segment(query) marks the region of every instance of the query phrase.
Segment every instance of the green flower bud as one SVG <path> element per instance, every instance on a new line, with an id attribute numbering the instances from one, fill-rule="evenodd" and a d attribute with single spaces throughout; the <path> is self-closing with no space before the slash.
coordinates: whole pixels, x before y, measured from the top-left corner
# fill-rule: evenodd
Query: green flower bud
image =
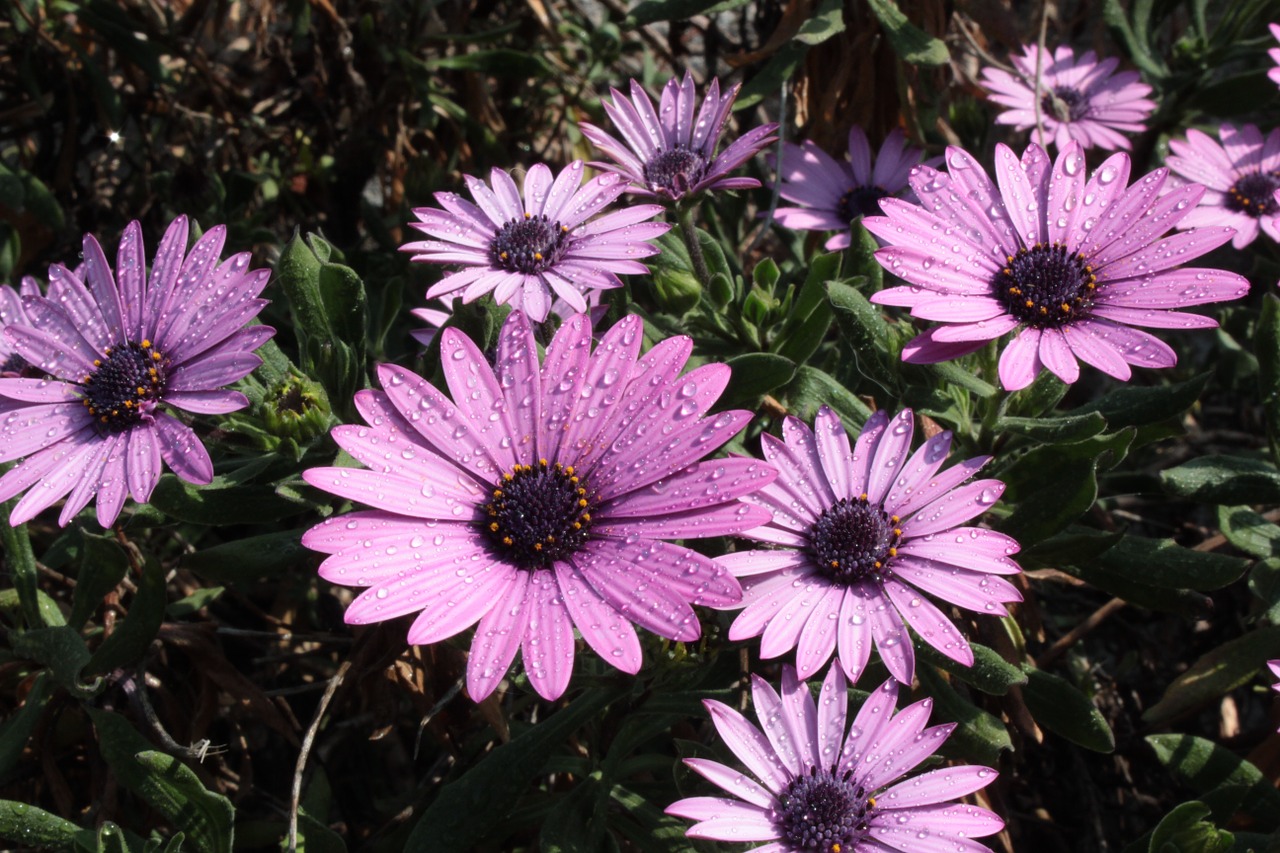
<path id="1" fill-rule="evenodd" d="M 260 406 L 261 422 L 271 434 L 283 438 L 291 438 L 300 443 L 305 443 L 326 431 L 331 423 L 331 411 L 328 398 L 321 384 L 292 371 L 284 380 L 272 387 Z"/>
<path id="2" fill-rule="evenodd" d="M 691 272 L 666 268 L 662 268 L 654 271 L 654 281 L 659 301 L 665 310 L 678 315 L 687 312 L 698 304 L 702 289 L 698 280 Z"/>

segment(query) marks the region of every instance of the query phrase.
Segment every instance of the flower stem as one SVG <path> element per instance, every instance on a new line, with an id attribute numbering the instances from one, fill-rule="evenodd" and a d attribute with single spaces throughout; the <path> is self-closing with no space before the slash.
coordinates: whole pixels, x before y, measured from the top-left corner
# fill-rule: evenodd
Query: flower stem
<path id="1" fill-rule="evenodd" d="M 676 213 L 681 232 L 692 262 L 694 275 L 705 289 L 709 284 L 710 276 L 701 247 L 697 229 L 693 217 L 697 205 L 676 204 Z"/>
<path id="2" fill-rule="evenodd" d="M 36 562 L 25 523 L 14 526 L 7 521 L 17 499 L 0 503 L 0 539 L 8 568 L 12 575 L 24 621 L 29 629 L 42 627 L 44 622 L 39 610 Z"/>

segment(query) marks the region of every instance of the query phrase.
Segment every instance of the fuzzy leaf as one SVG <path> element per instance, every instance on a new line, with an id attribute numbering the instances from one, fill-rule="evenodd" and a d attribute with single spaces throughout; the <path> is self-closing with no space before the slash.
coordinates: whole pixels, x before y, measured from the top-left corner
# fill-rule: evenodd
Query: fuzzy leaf
<path id="1" fill-rule="evenodd" d="M 879 21 L 895 51 L 904 62 L 921 65 L 936 66 L 946 65 L 950 57 L 944 42 L 930 36 L 911 23 L 898 7 L 894 0 L 868 0 L 868 4 L 872 12 Z"/>
<path id="2" fill-rule="evenodd" d="M 1115 750 L 1115 738 L 1113 732 L 1092 701 L 1065 679 L 1025 664 L 1023 668 L 1028 676 L 1028 682 L 1022 689 L 1023 697 L 1036 722 L 1045 728 L 1079 745 L 1096 752 L 1109 753 Z"/>
<path id="3" fill-rule="evenodd" d="M 1214 815 L 1218 822 L 1225 822 L 1236 808 L 1249 814 L 1256 822 L 1254 829 L 1273 831 L 1280 822 L 1280 792 L 1271 785 L 1257 767 L 1226 749 L 1200 737 L 1180 734 L 1158 734 L 1146 737 L 1146 741 L 1154 750 L 1158 759 L 1180 783 L 1190 788 L 1207 801 L 1207 796 L 1221 792 L 1232 794 L 1226 814 L 1215 807 Z"/>
<path id="4" fill-rule="evenodd" d="M 1171 494 L 1207 503 L 1235 504 L 1280 504 L 1280 474 L 1273 465 L 1258 459 L 1230 456 L 1208 456 L 1198 458 L 1178 467 L 1162 471 L 1161 478 L 1165 490 Z"/>
<path id="5" fill-rule="evenodd" d="M 1218 699 L 1223 695 L 1255 679 L 1258 673 L 1270 659 L 1280 658 L 1280 627 L 1269 627 L 1256 630 L 1220 645 L 1199 658 L 1190 668 L 1168 685 L 1161 699 L 1143 713 L 1143 718 L 1148 724 L 1161 725 Z"/>

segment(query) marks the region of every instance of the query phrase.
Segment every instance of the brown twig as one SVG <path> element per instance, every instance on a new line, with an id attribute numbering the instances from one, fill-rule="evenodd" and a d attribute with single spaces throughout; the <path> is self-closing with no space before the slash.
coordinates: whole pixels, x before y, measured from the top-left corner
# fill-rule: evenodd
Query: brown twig
<path id="1" fill-rule="evenodd" d="M 327 688 L 319 703 L 314 716 L 301 745 L 293 777 L 290 801 L 288 844 L 289 853 L 297 853 L 297 833 L 302 784 L 302 780 L 308 756 L 323 718 L 332 699 L 351 665 L 351 660 L 346 660 L 330 680 Z"/>

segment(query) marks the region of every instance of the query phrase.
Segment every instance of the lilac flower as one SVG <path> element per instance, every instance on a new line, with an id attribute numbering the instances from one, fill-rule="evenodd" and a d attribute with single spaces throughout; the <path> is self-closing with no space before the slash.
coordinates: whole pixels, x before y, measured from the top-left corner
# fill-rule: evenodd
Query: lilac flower
<path id="1" fill-rule="evenodd" d="M 987 511 L 1003 493 L 1004 483 L 990 478 L 962 485 L 991 459 L 975 457 L 939 473 L 950 446 L 951 432 L 939 433 L 910 455 L 914 416 L 906 409 L 891 420 L 883 410 L 868 420 L 853 449 L 838 416 L 825 406 L 818 412 L 814 430 L 793 417 L 784 421 L 782 442 L 767 434 L 761 436 L 765 459 L 780 470 L 778 480 L 743 500 L 769 510 L 773 520 L 739 535 L 781 548 L 737 552 L 717 559 L 744 582 L 744 608 L 730 628 L 729 639 L 736 641 L 762 635 L 760 656 L 772 659 L 795 647 L 798 674 L 805 679 L 822 667 L 836 650 L 845 673 L 856 682 L 866 665 L 873 642 L 891 674 L 909 684 L 914 674 L 914 652 L 907 625 L 943 654 L 968 666 L 974 661 L 970 646 L 944 613 L 922 596 L 922 591 L 957 606 L 995 615 L 1008 615 L 1003 603 L 1022 600 L 1016 588 L 999 576 L 1021 571 L 1010 556 L 1020 550 L 1016 540 L 994 531 L 962 525 Z"/>
<path id="2" fill-rule="evenodd" d="M 1233 247 L 1240 250 L 1256 239 L 1261 229 L 1274 240 L 1280 240 L 1280 206 L 1274 198 L 1280 186 L 1280 128 L 1274 129 L 1264 138 L 1257 126 L 1246 124 L 1240 131 L 1228 123 L 1219 128 L 1220 144 L 1201 131 L 1189 128 L 1186 141 L 1171 140 L 1169 144 L 1173 154 L 1165 159 L 1171 171 L 1206 188 L 1198 206 L 1177 224 L 1180 229 L 1213 225 L 1235 228 Z"/>
<path id="3" fill-rule="evenodd" d="M 777 123 L 768 123 L 747 132 L 716 157 L 715 151 L 740 85 L 735 84 L 721 98 L 718 79 L 713 78 L 695 120 L 696 91 L 692 76 L 687 70 L 682 81 L 671 78 L 663 89 L 658 110 L 638 82 L 631 80 L 631 99 L 612 88 L 612 101 L 602 102 L 605 110 L 622 136 L 623 142 L 590 123 L 580 123 L 582 134 L 617 162 L 591 165 L 617 173 L 631 181 L 630 192 L 676 200 L 708 190 L 759 188 L 761 182 L 752 178 L 727 176 L 773 140 Z"/>
<path id="4" fill-rule="evenodd" d="M 1278 66 L 1268 71 L 1268 77 L 1279 86 L 1280 84 L 1280 47 L 1274 47 L 1268 50 L 1268 54 L 1273 61 Z M 1276 40 L 1280 42 L 1280 24 L 1270 22 L 1269 27 L 1271 33 Z"/>
<path id="5" fill-rule="evenodd" d="M 709 364 L 679 376 L 692 348 L 688 337 L 667 338 L 638 358 L 643 331 L 641 319 L 629 315 L 603 334 L 593 354 L 591 319 L 582 313 L 569 318 L 552 339 L 540 368 L 530 323 L 521 312 L 513 312 L 503 326 L 496 350 L 496 373 L 470 339 L 451 327 L 441 332 L 441 362 L 454 402 L 418 376 L 392 364 L 377 369 L 383 390 L 357 393 L 356 406 L 369 426 L 338 426 L 332 433 L 339 445 L 371 470 L 319 467 L 303 474 L 311 485 L 374 508 L 327 520 L 304 535 L 304 545 L 329 554 L 319 573 L 332 582 L 369 587 L 347 608 L 346 622 L 360 624 L 419 613 L 407 635 L 410 644 L 436 643 L 476 625 L 467 674 L 468 691 L 476 702 L 492 693 L 519 650 L 534 690 L 552 700 L 567 688 L 574 656 L 574 627 L 607 663 L 631 674 L 639 670 L 642 652 L 632 622 L 666 638 L 689 642 L 701 635 L 691 604 L 727 606 L 742 598 L 737 580 L 715 561 L 661 539 L 728 535 L 759 525 L 769 513 L 736 500 L 776 477 L 773 468 L 749 458 L 697 461 L 743 429 L 752 413 L 738 410 L 703 417 L 723 390 L 731 372 L 724 364 Z"/>
<path id="6" fill-rule="evenodd" d="M 972 765 L 939 768 L 897 781 L 932 755 L 955 728 L 955 723 L 926 727 L 933 701 L 925 698 L 895 714 L 898 686 L 890 679 L 874 691 L 856 714 L 846 738 L 847 694 L 843 673 L 833 665 L 824 679 L 816 705 L 808 687 L 790 666 L 783 667 L 781 696 L 760 677 L 752 675 L 753 701 L 760 729 L 735 710 L 716 700 L 703 701 L 720 736 L 752 775 L 711 760 L 688 757 L 684 763 L 732 796 L 685 798 L 666 808 L 667 813 L 699 822 L 686 832 L 691 837 L 741 842 L 769 842 L 751 849 L 759 853 L 882 853 L 887 851 L 976 853 L 990 849 L 971 839 L 1000 832 L 1004 821 L 987 809 L 950 801 L 988 786 L 999 774 L 990 768 Z"/>
<path id="7" fill-rule="evenodd" d="M 443 209 L 417 208 L 413 213 L 421 221 L 409 224 L 434 239 L 406 243 L 400 250 L 413 253 L 413 261 L 461 265 L 467 269 L 449 275 L 428 290 L 427 298 L 459 294 L 466 304 L 489 292 L 499 304 L 510 303 L 538 323 L 545 320 L 557 296 L 578 312 L 588 311 L 586 292 L 622 286 L 617 274 L 647 274 L 649 269 L 635 259 L 656 255 L 658 249 L 646 241 L 665 233 L 671 225 L 647 221 L 663 209 L 657 205 L 636 205 L 591 219 L 627 190 L 621 177 L 611 174 L 600 175 L 581 186 L 584 164 L 575 160 L 553 179 L 550 169 L 541 163 L 530 167 L 524 179 L 523 196 L 508 173 L 496 168 L 491 172 L 491 187 L 473 176 L 465 177 L 475 205 L 448 191 L 434 194 Z"/>
<path id="8" fill-rule="evenodd" d="M 1140 81 L 1136 71 L 1115 72 L 1119 60 L 1112 58 L 1099 61 L 1094 51 L 1087 51 L 1076 60 L 1072 47 L 1058 46 L 1051 57 L 1045 56 L 1042 63 L 1040 93 L 1040 120 L 1060 153 L 1072 139 L 1085 148 L 1097 147 L 1109 150 L 1130 150 L 1131 144 L 1122 133 L 1139 133 L 1146 129 L 1144 122 L 1156 107 L 1147 97 L 1153 89 Z M 992 91 L 991 100 L 1010 109 L 996 117 L 997 124 L 1013 125 L 1019 130 L 1035 127 L 1036 60 L 1040 49 L 1035 45 L 1027 45 L 1022 56 L 1010 56 L 1017 74 L 994 68 L 983 68 L 983 83 Z"/>
<path id="9" fill-rule="evenodd" d="M 881 201 L 887 216 L 866 218 L 863 225 L 887 245 L 875 254 L 883 266 L 911 285 L 880 290 L 870 301 L 910 308 L 913 317 L 945 323 L 917 337 L 903 349 L 904 361 L 930 364 L 968 354 L 1010 331 L 1018 334 L 1000 356 L 999 377 L 1006 390 L 1023 389 L 1044 367 L 1069 384 L 1079 377 L 1077 358 L 1120 380 L 1131 377 L 1130 365 L 1167 368 L 1177 362 L 1174 352 L 1156 337 L 1132 327 L 1205 328 L 1218 326 L 1212 318 L 1170 310 L 1237 298 L 1248 292 L 1248 280 L 1232 272 L 1178 266 L 1223 244 L 1235 233 L 1228 227 L 1204 227 L 1160 239 L 1192 211 L 1205 190 L 1196 184 L 1166 190 L 1167 169 L 1158 169 L 1128 187 L 1129 155 L 1115 153 L 1086 181 L 1084 152 L 1072 141 L 1052 163 L 1041 147 L 1030 144 L 1020 160 L 1007 146 L 997 145 L 995 184 L 968 153 L 952 147 L 946 153 L 949 174 L 919 165 L 910 179 L 921 205 L 890 199 Z"/>
<path id="10" fill-rule="evenodd" d="M 23 297 L 40 296 L 40 289 L 35 279 L 29 276 L 22 278 L 19 292 L 7 285 L 0 286 L 0 331 L 10 325 L 29 325 L 30 321 L 22 302 Z M 43 372 L 32 367 L 17 351 L 18 350 L 0 333 L 0 377 L 7 378 L 21 377 L 38 378 L 44 376 Z M 5 411 L 9 408 L 13 408 L 16 404 L 0 399 L 0 411 Z"/>
<path id="11" fill-rule="evenodd" d="M 141 229 L 136 221 L 127 226 L 120 241 L 115 276 L 96 238 L 85 235 L 83 279 L 60 264 L 50 268 L 49 297 L 23 295 L 26 323 L 8 325 L 3 332 L 9 347 L 51 379 L 0 378 L 0 397 L 15 405 L 0 424 L 0 462 L 26 458 L 0 479 L 0 501 L 26 491 L 9 518 L 18 525 L 67 495 L 58 523 L 64 525 L 97 495 L 97 519 L 105 528 L 115 522 L 128 492 L 139 504 L 147 501 L 161 474 L 162 460 L 181 478 L 196 485 L 210 482 L 213 472 L 209 455 L 191 428 L 163 410 L 167 407 L 202 414 L 222 414 L 247 406 L 245 395 L 221 388 L 251 373 L 262 361 L 252 352 L 275 333 L 271 327 L 244 325 L 268 303 L 257 297 L 269 279 L 270 270 L 248 270 L 250 255 L 244 252 L 218 264 L 226 235 L 223 225 L 208 230 L 187 253 L 188 225 L 184 216 L 170 224 L 147 273 Z"/>
<path id="12" fill-rule="evenodd" d="M 779 207 L 774 215 L 779 224 L 797 230 L 829 230 L 839 232 L 825 242 L 825 248 L 834 251 L 847 248 L 852 243 L 848 225 L 856 217 L 881 213 L 880 198 L 902 194 L 906 189 L 906 196 L 915 200 L 907 186 L 911 168 L 920 162 L 923 151 L 905 144 L 905 135 L 896 127 L 883 142 L 873 169 L 869 143 L 863 129 L 855 125 L 849 132 L 848 151 L 851 162 L 836 161 L 811 142 L 805 141 L 799 146 L 784 142 L 779 172 L 782 180 L 780 195 L 787 200 L 797 202 L 801 207 Z"/>

